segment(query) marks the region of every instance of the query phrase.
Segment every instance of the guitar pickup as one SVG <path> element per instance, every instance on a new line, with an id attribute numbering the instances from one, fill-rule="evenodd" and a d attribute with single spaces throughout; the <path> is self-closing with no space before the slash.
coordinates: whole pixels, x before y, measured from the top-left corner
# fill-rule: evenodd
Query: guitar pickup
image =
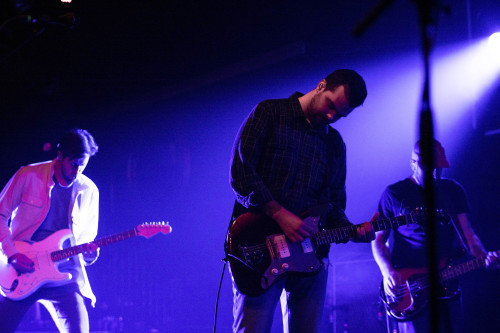
<path id="1" fill-rule="evenodd" d="M 301 242 L 303 253 L 309 253 L 314 251 L 314 249 L 312 245 L 311 240 L 310 238 L 306 238 Z"/>
<path id="2" fill-rule="evenodd" d="M 273 238 L 273 243 L 274 247 L 277 251 L 277 255 L 278 254 L 280 258 L 284 258 L 289 257 L 291 256 L 285 235 L 275 235 Z"/>

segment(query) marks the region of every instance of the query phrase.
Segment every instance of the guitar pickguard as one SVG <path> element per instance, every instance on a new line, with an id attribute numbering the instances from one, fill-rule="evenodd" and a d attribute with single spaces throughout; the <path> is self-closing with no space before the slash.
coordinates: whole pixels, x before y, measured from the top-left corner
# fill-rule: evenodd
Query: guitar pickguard
<path id="1" fill-rule="evenodd" d="M 309 238 L 308 238 L 301 242 L 290 242 L 281 234 L 277 235 L 272 235 L 267 237 L 266 241 L 269 252 L 271 256 L 271 261 L 261 280 L 261 287 L 265 289 L 269 288 L 275 281 L 277 279 L 289 272 L 304 273 L 314 273 L 318 271 L 323 264 L 317 258 Z"/>
<path id="2" fill-rule="evenodd" d="M 238 223 L 234 224 L 230 232 L 230 267 L 233 277 L 239 290 L 246 295 L 259 295 L 269 288 L 275 281 L 289 273 L 306 274 L 312 274 L 318 271 L 322 264 L 316 257 L 314 244 L 309 238 L 301 242 L 292 242 L 284 235 L 279 227 L 273 220 L 257 214 L 249 213 L 238 219 Z M 313 216 L 302 220 L 316 230 L 318 229 L 319 216 Z"/>

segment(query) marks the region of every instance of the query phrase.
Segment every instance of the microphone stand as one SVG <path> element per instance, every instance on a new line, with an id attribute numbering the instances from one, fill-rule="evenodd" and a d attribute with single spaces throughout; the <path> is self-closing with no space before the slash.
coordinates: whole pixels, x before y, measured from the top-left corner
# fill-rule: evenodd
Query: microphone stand
<path id="1" fill-rule="evenodd" d="M 433 37 L 436 27 L 436 17 L 440 10 L 446 8 L 441 8 L 437 0 L 414 0 L 418 8 L 422 47 L 422 53 L 424 65 L 424 82 L 420 115 L 419 133 L 420 137 L 420 149 L 424 174 L 424 187 L 425 201 L 428 208 L 428 224 L 426 232 L 427 238 L 427 253 L 430 283 L 429 292 L 429 315 L 431 332 L 438 332 L 439 328 L 439 320 L 440 316 L 438 302 L 439 288 L 440 288 L 438 271 L 437 248 L 437 222 L 435 214 L 434 179 L 433 175 L 434 157 L 434 137 L 433 120 L 430 99 L 430 56 L 434 41 Z M 393 0 L 381 0 L 372 10 L 369 14 L 364 17 L 353 30 L 353 35 L 358 37 L 392 4 Z M 451 330 L 450 321 L 446 312 L 446 319 L 443 315 L 444 328 L 447 332 Z"/>
<path id="2" fill-rule="evenodd" d="M 424 174 L 424 192 L 426 205 L 429 213 L 426 233 L 427 241 L 427 252 L 429 276 L 429 316 L 431 332 L 438 332 L 440 316 L 438 302 L 439 285 L 437 251 L 437 226 L 435 212 L 435 205 L 433 168 L 435 156 L 433 147 L 434 137 L 434 133 L 432 112 L 430 104 L 430 56 L 433 45 L 433 40 L 431 34 L 435 28 L 433 17 L 433 0 L 417 0 L 418 11 L 419 15 L 422 47 L 422 53 L 424 64 L 424 83 L 422 95 L 422 101 L 420 113 L 420 149 Z"/>

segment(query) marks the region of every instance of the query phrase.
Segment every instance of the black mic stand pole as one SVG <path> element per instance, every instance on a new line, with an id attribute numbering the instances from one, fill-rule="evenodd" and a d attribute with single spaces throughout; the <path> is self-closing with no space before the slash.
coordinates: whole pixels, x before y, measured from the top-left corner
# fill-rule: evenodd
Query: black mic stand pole
<path id="1" fill-rule="evenodd" d="M 420 149 L 424 174 L 424 186 L 425 200 L 428 211 L 428 223 L 426 232 L 428 265 L 429 273 L 429 312 L 430 328 L 431 332 L 439 332 L 441 317 L 442 328 L 447 332 L 451 332 L 451 328 L 449 314 L 447 311 L 443 312 L 439 307 L 438 298 L 440 289 L 437 245 L 439 240 L 437 230 L 437 225 L 434 184 L 434 176 L 433 176 L 435 157 L 433 120 L 430 99 L 430 57 L 434 41 L 433 39 L 436 28 L 436 16 L 440 14 L 441 9 L 438 1 L 428 0 L 417 0 L 420 23 L 424 68 L 424 83 L 422 95 L 422 102 L 420 114 Z"/>
<path id="2" fill-rule="evenodd" d="M 427 251 L 430 285 L 429 289 L 430 323 L 430 332 L 438 332 L 440 315 L 438 303 L 439 285 L 437 250 L 437 227 L 435 211 L 434 182 L 433 172 L 434 158 L 434 136 L 432 112 L 430 105 L 430 56 L 433 44 L 433 39 L 436 28 L 436 18 L 434 17 L 441 9 L 438 1 L 432 0 L 413 0 L 417 3 L 420 23 L 424 68 L 424 82 L 420 115 L 419 133 L 420 139 L 420 149 L 424 174 L 424 185 L 425 201 L 428 208 L 428 224 L 426 232 L 427 236 Z M 353 31 L 353 35 L 357 37 L 361 36 L 374 21 L 392 4 L 393 0 L 381 0 L 363 20 L 357 25 Z M 450 332 L 449 318 L 443 318 L 444 328 Z"/>

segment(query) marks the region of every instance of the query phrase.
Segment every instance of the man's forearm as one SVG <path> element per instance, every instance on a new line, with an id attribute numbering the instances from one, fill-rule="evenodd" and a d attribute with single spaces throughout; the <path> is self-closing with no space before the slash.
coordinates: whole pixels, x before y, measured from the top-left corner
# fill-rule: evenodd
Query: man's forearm
<path id="1" fill-rule="evenodd" d="M 277 201 L 273 200 L 265 204 L 263 208 L 263 211 L 265 215 L 272 218 L 274 214 L 281 210 L 283 208 Z"/>
<path id="2" fill-rule="evenodd" d="M 372 243 L 372 250 L 374 258 L 380 269 L 383 276 L 386 276 L 390 274 L 390 272 L 394 270 L 390 262 L 390 253 L 389 249 L 384 242 L 379 239 L 375 239 Z"/>

